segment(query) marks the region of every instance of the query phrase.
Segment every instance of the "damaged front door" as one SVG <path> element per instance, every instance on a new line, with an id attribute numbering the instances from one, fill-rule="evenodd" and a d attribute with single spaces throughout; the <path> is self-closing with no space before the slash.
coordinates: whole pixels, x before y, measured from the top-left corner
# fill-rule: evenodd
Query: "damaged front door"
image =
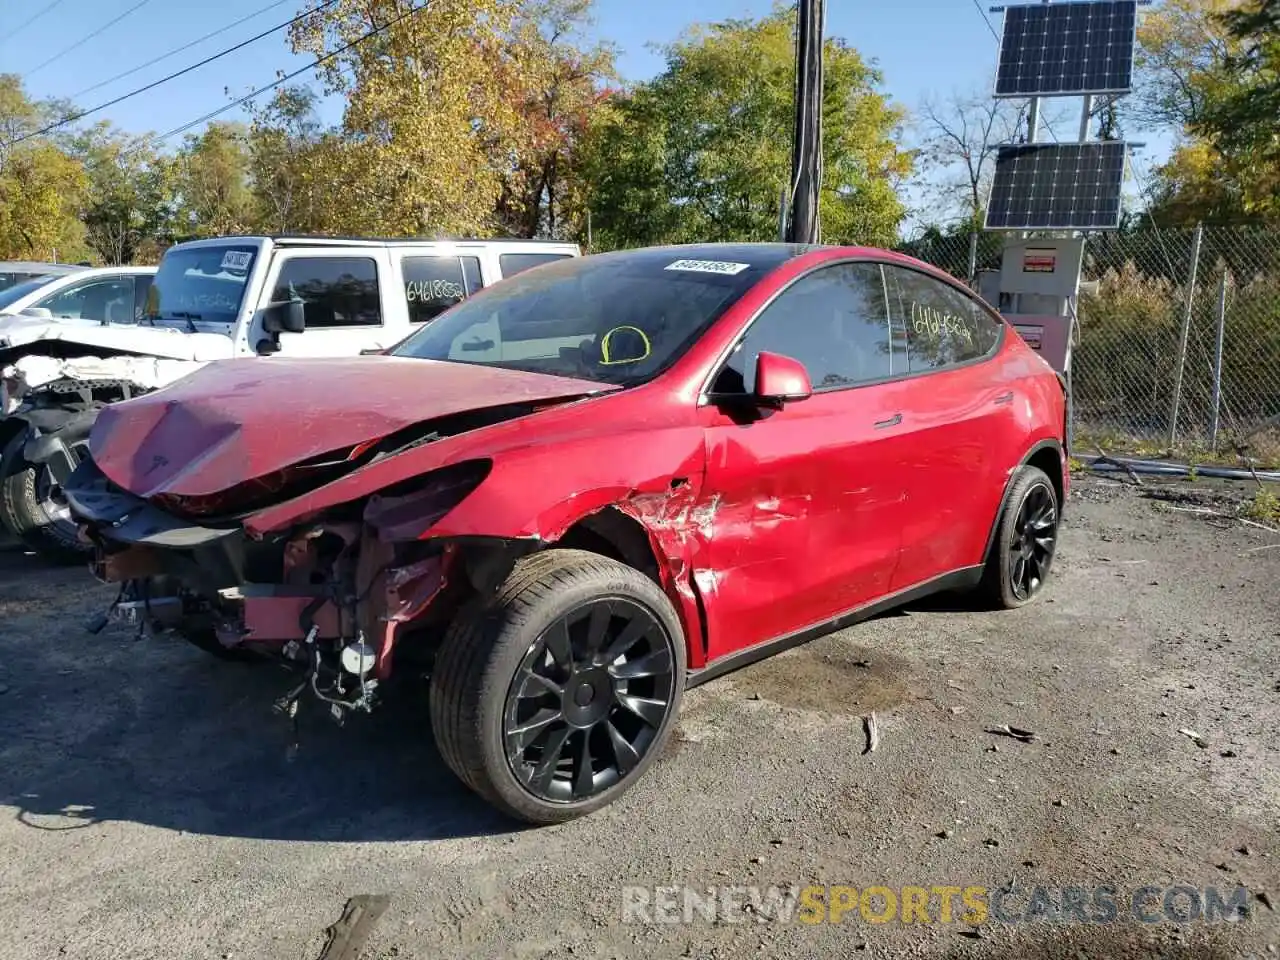
<path id="1" fill-rule="evenodd" d="M 878 264 L 848 263 L 821 268 L 793 283 L 757 317 L 716 378 L 704 409 L 708 456 L 703 510 L 709 568 L 699 571 L 697 582 L 707 609 L 709 660 L 822 623 L 887 593 L 900 548 L 903 444 L 895 405 L 904 385 L 886 381 L 906 369 L 900 337 L 891 337 Z M 756 356 L 765 350 L 802 361 L 815 388 L 812 397 L 771 410 L 751 405 Z"/>

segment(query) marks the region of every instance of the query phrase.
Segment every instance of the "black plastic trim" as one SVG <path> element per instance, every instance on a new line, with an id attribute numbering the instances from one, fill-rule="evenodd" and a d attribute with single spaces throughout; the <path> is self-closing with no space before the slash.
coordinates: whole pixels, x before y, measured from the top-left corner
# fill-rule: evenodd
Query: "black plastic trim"
<path id="1" fill-rule="evenodd" d="M 979 583 L 983 570 L 981 565 L 951 572 L 897 592 L 823 622 L 721 657 L 701 668 L 687 672 L 686 689 L 694 687 L 819 637 L 851 626 L 894 608 L 932 594 L 947 590 L 972 588 Z"/>

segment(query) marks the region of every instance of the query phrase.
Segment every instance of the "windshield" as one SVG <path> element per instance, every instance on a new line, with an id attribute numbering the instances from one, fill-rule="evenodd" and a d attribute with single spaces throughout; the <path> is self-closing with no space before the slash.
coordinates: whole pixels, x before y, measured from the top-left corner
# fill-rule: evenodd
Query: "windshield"
<path id="1" fill-rule="evenodd" d="M 574 258 L 534 268 L 506 279 L 447 310 L 390 352 L 396 356 L 489 365 L 625 385 L 650 379 L 680 357 L 724 311 L 758 280 L 764 269 L 750 264 L 681 259 L 677 251 L 648 249 Z"/>
<path id="2" fill-rule="evenodd" d="M 52 276 L 43 276 L 37 278 L 21 282 L 0 292 L 0 310 L 4 310 L 56 278 Z"/>
<path id="3" fill-rule="evenodd" d="M 148 320 L 200 321 L 229 324 L 235 322 L 257 251 L 256 245 L 233 245 L 168 250 L 163 257 L 157 273 L 148 292 L 144 317 Z"/>

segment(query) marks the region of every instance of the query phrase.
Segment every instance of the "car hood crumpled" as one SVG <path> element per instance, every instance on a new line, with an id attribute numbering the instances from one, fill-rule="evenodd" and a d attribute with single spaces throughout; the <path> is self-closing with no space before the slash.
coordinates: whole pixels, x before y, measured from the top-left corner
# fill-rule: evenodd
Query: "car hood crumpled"
<path id="1" fill-rule="evenodd" d="M 217 493 L 307 459 L 391 434 L 397 430 L 456 414 L 513 404 L 569 400 L 618 388 L 608 384 L 488 366 L 380 356 L 352 358 L 238 359 L 210 364 L 159 391 L 103 408 L 90 438 L 90 452 L 97 466 L 117 485 L 144 498 L 158 495 L 203 496 Z"/>

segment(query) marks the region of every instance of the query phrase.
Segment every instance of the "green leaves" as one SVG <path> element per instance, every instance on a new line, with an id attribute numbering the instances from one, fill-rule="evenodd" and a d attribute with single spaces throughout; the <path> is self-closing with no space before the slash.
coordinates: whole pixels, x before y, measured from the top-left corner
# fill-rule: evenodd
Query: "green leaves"
<path id="1" fill-rule="evenodd" d="M 598 247 L 700 241 L 777 239 L 780 194 L 790 179 L 794 76 L 794 12 L 780 7 L 760 20 L 734 20 L 694 29 L 666 49 L 667 69 L 653 80 L 613 99 L 614 114 L 593 125 L 584 167 Z M 853 49 L 838 40 L 827 41 L 824 84 L 824 187 L 821 197 L 821 226 L 824 241 L 891 244 L 904 211 L 895 191 L 910 169 L 910 157 L 899 149 L 893 137 L 903 115 L 878 90 L 879 78 Z"/>

